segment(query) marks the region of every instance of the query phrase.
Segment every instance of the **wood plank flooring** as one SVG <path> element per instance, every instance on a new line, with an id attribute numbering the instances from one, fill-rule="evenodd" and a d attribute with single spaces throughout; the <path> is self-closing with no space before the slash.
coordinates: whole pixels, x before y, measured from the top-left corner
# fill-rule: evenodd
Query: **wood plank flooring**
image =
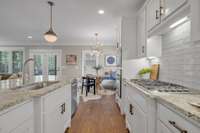
<path id="1" fill-rule="evenodd" d="M 121 115 L 118 107 L 116 103 L 115 104 L 114 96 L 103 96 L 102 99 L 98 100 L 91 101 L 85 102 L 81 102 L 75 115 L 72 120 L 71 128 L 67 131 L 65 132 L 68 133 L 128 133 L 128 131 L 126 130 L 124 117 Z"/>

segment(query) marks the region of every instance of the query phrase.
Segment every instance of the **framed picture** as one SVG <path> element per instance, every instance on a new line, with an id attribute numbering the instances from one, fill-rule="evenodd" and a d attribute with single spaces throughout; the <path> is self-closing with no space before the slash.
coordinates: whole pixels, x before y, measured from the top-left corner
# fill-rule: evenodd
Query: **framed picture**
<path id="1" fill-rule="evenodd" d="M 110 67 L 117 66 L 117 56 L 113 55 L 106 55 L 105 58 L 105 66 Z"/>
<path id="2" fill-rule="evenodd" d="M 67 55 L 66 58 L 66 63 L 69 65 L 76 65 L 77 63 L 77 55 Z"/>

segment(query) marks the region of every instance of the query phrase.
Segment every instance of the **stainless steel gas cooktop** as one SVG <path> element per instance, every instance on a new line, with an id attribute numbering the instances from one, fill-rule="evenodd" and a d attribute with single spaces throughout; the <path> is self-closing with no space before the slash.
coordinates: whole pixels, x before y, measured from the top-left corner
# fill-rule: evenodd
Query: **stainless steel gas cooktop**
<path id="1" fill-rule="evenodd" d="M 141 86 L 149 90 L 150 91 L 166 92 L 171 93 L 192 93 L 197 92 L 197 90 L 191 89 L 188 88 L 180 85 L 164 82 L 156 80 L 156 81 L 151 80 L 139 79 L 134 79 L 130 81 Z"/>

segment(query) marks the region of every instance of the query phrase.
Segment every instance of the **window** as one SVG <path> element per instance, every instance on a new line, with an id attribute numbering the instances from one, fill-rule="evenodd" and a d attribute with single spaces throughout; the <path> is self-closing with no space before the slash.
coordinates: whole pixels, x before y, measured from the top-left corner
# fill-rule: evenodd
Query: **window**
<path id="1" fill-rule="evenodd" d="M 97 75 L 96 74 L 96 72 L 94 68 L 93 67 L 97 66 L 99 61 L 99 56 L 97 56 L 93 54 L 91 54 L 91 51 L 83 51 L 82 56 L 82 62 L 83 60 L 82 65 L 83 63 L 82 70 L 82 74 L 83 76 L 89 74 Z"/>
<path id="2" fill-rule="evenodd" d="M 33 49 L 31 50 L 30 51 L 30 58 L 34 58 L 35 62 L 34 60 L 33 66 L 34 70 L 30 69 L 30 73 L 34 72 L 33 74 L 33 78 L 32 80 L 36 82 L 43 81 L 54 81 L 59 80 L 61 73 L 60 69 L 61 65 L 61 50 L 39 50 Z"/>
<path id="3" fill-rule="evenodd" d="M 3 74 L 18 73 L 22 71 L 23 63 L 23 50 L 17 50 L 17 48 L 1 48 L 0 55 L 0 73 Z"/>

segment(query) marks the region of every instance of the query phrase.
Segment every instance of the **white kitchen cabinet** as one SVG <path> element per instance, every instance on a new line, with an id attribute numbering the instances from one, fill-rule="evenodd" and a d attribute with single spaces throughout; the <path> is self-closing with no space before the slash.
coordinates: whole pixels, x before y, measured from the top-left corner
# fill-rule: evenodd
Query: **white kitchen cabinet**
<path id="1" fill-rule="evenodd" d="M 161 20 L 160 15 L 160 0 L 149 0 L 146 7 L 147 9 L 146 8 L 147 12 L 147 31 L 151 31 L 156 25 L 160 24 Z"/>
<path id="2" fill-rule="evenodd" d="M 36 119 L 35 124 L 35 129 L 36 129 L 35 133 L 60 133 L 64 132 L 67 127 L 71 125 L 66 125 L 67 122 L 69 124 L 71 120 L 71 104 L 69 99 L 71 99 L 71 94 L 70 87 L 66 87 L 69 85 L 58 88 L 58 89 L 47 94 L 43 96 L 34 98 L 35 118 Z"/>
<path id="3" fill-rule="evenodd" d="M 147 9 L 143 8 L 138 12 L 137 17 L 137 57 L 142 57 L 146 56 L 146 40 L 147 42 L 146 33 L 146 10 Z"/>
<path id="4" fill-rule="evenodd" d="M 148 119 L 147 115 L 149 115 L 148 107 L 146 99 L 138 92 L 137 92 L 133 86 L 127 85 L 126 90 L 127 88 L 127 94 L 126 99 L 127 97 L 126 112 L 126 122 L 127 126 L 129 129 L 131 133 L 154 133 L 155 131 L 152 132 L 152 129 L 149 128 L 153 128 L 153 124 L 151 127 L 148 127 Z M 153 116 L 155 115 L 151 114 L 149 114 Z"/>
<path id="5" fill-rule="evenodd" d="M 170 133 L 172 132 L 173 133 L 199 133 L 200 129 L 200 128 L 190 122 L 178 114 L 173 111 L 167 107 L 161 104 L 158 104 L 158 117 L 157 117 L 159 121 L 161 121 L 167 128 L 165 128 L 164 129 L 162 125 L 159 124 L 157 125 L 162 127 L 157 127 L 158 131 L 160 130 L 167 133 L 170 132 L 166 129 L 168 128 L 171 131 Z M 160 133 L 159 131 L 158 133 Z M 164 114 L 166 115 L 163 115 Z"/>
<path id="6" fill-rule="evenodd" d="M 33 102 L 31 101 L 26 101 L 26 102 L 19 104 L 6 110 L 7 111 L 0 112 L 0 133 L 34 133 L 33 114 Z"/>
<path id="7" fill-rule="evenodd" d="M 55 108 L 49 112 L 50 113 L 44 115 L 44 133 L 63 133 L 64 131 L 64 117 L 62 112 L 62 108 L 61 105 L 59 106 L 55 106 Z"/>
<path id="8" fill-rule="evenodd" d="M 126 60 L 134 59 L 137 58 L 137 52 L 136 47 L 137 49 L 136 38 L 136 19 L 134 18 L 128 18 L 124 17 L 122 18 L 121 29 L 121 36 L 122 52 L 122 58 Z"/>
<path id="9" fill-rule="evenodd" d="M 9 133 L 34 133 L 33 126 L 33 119 L 31 119 L 26 121 L 22 124 L 18 126 L 20 127 L 18 127 Z"/>
<path id="10" fill-rule="evenodd" d="M 133 129 L 133 133 L 147 133 L 148 128 L 147 127 L 147 119 L 145 111 L 144 113 L 143 110 L 135 103 L 133 102 L 135 101 L 132 101 L 133 107 L 132 106 L 133 110 L 132 108 L 133 112 L 132 110 L 133 114 L 133 120 L 132 125 Z"/>
<path id="11" fill-rule="evenodd" d="M 170 131 L 168 127 L 163 124 L 159 119 L 157 122 L 157 133 L 172 133 L 174 132 Z"/>
<path id="12" fill-rule="evenodd" d="M 190 0 L 191 6 L 191 37 L 192 41 L 199 41 L 200 39 L 200 14 L 199 16 L 200 12 L 200 0 Z"/>
<path id="13" fill-rule="evenodd" d="M 185 4 L 186 4 L 188 0 L 161 0 L 162 16 L 161 14 L 162 17 L 160 18 L 164 19 L 169 16 L 175 12 L 181 7 Z"/>

